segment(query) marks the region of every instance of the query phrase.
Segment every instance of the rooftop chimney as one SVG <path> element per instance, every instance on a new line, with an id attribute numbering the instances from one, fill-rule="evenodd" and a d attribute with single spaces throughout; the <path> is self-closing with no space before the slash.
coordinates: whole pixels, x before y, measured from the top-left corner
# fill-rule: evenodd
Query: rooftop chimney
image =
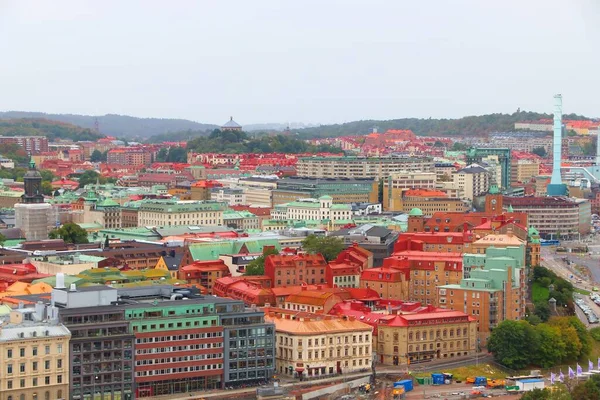
<path id="1" fill-rule="evenodd" d="M 58 289 L 66 289 L 65 284 L 65 278 L 64 273 L 60 272 L 56 274 L 56 281 L 55 288 Z"/>

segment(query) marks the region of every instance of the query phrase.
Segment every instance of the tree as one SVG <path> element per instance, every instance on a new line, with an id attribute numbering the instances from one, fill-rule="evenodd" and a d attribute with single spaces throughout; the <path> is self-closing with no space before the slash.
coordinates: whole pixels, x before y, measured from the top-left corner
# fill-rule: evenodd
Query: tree
<path id="1" fill-rule="evenodd" d="M 274 255 L 279 254 L 278 250 L 272 247 L 263 248 L 263 253 L 258 257 L 247 265 L 245 269 L 245 275 L 252 276 L 260 275 L 264 275 L 264 265 L 266 257 L 270 255 Z"/>
<path id="2" fill-rule="evenodd" d="M 559 328 L 551 326 L 547 324 L 540 324 L 535 327 L 535 331 L 537 335 L 537 344 L 534 351 L 531 352 L 532 357 L 531 361 L 540 366 L 546 368 L 556 365 L 565 358 L 566 352 L 566 343 L 562 340 Z"/>
<path id="3" fill-rule="evenodd" d="M 87 232 L 82 228 L 78 225 L 74 223 L 66 223 L 60 227 L 53 230 L 49 233 L 49 238 L 53 239 L 57 239 L 61 238 L 67 243 L 79 244 L 88 243 Z"/>
<path id="4" fill-rule="evenodd" d="M 169 149 L 166 159 L 167 162 L 178 162 L 183 163 L 187 162 L 187 150 L 181 147 L 173 147 Z"/>
<path id="5" fill-rule="evenodd" d="M 92 153 L 90 159 L 91 162 L 105 162 L 107 159 L 107 152 L 100 152 L 99 150 L 95 149 Z"/>
<path id="6" fill-rule="evenodd" d="M 548 400 L 550 399 L 550 395 L 551 393 L 549 389 L 546 388 L 542 389 L 536 388 L 532 390 L 525 393 L 524 394 L 521 398 L 521 400 Z"/>
<path id="7" fill-rule="evenodd" d="M 4 237 L 4 235 L 0 233 L 0 246 L 1 244 L 2 246 L 7 239 L 5 235 Z"/>
<path id="8" fill-rule="evenodd" d="M 442 141 L 436 140 L 434 144 L 434 147 L 443 147 L 445 146 L 444 143 L 440 142 Z"/>
<path id="9" fill-rule="evenodd" d="M 165 162 L 167 157 L 168 151 L 166 147 L 162 147 L 157 154 L 156 159 L 157 162 Z"/>
<path id="10" fill-rule="evenodd" d="M 531 324 L 533 326 L 540 324 L 542 322 L 541 318 L 534 314 L 530 314 L 526 316 L 525 320 Z"/>
<path id="11" fill-rule="evenodd" d="M 545 148 L 540 146 L 532 149 L 532 153 L 537 155 L 541 157 L 546 157 L 547 153 Z"/>
<path id="12" fill-rule="evenodd" d="M 41 186 L 41 190 L 43 195 L 52 195 L 54 190 L 51 183 L 47 181 L 42 181 Z"/>
<path id="13" fill-rule="evenodd" d="M 554 317 L 549 320 L 550 325 L 558 327 L 560 330 L 564 340 L 567 345 L 567 356 L 569 360 L 575 360 L 590 354 L 592 347 L 592 336 L 583 323 L 577 318 L 577 317 L 574 316 L 570 317 Z"/>
<path id="14" fill-rule="evenodd" d="M 321 254 L 325 259 L 328 262 L 335 260 L 340 252 L 344 250 L 345 246 L 341 238 L 333 236 L 317 236 L 311 233 L 302 243 L 302 248 L 306 251 L 312 254 Z"/>
<path id="15" fill-rule="evenodd" d="M 452 149 L 454 151 L 464 151 L 468 150 L 469 146 L 464 144 L 460 142 L 454 142 Z"/>
<path id="16" fill-rule="evenodd" d="M 529 364 L 531 360 L 531 354 L 532 348 L 537 341 L 535 330 L 527 321 L 521 321 L 505 320 L 496 327 L 492 332 L 488 341 L 488 350 L 493 354 L 496 361 L 512 369 L 519 369 L 523 368 Z"/>
<path id="17" fill-rule="evenodd" d="M 100 183 L 101 183 L 105 182 L 105 180 L 98 172 L 91 170 L 86 170 L 79 178 L 79 188 L 83 188 L 87 185 L 90 184 L 95 184 L 99 179 Z"/>
<path id="18" fill-rule="evenodd" d="M 572 398 L 579 400 L 595 400 L 600 399 L 600 378 L 596 375 L 592 375 L 589 379 L 584 382 L 577 384 L 574 388 L 572 392 Z"/>
<path id="19" fill-rule="evenodd" d="M 540 302 L 542 301 L 535 303 L 535 308 L 534 315 L 538 317 L 539 317 L 542 322 L 547 322 L 549 319 L 551 315 L 551 311 L 549 305 L 545 302 Z"/>

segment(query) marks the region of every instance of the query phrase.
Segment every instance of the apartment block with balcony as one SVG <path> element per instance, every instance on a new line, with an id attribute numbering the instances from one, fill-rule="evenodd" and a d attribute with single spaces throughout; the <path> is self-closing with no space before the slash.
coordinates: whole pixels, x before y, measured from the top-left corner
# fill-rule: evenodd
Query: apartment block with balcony
<path id="1" fill-rule="evenodd" d="M 478 320 L 478 333 L 481 343 L 485 344 L 493 328 L 506 319 L 519 320 L 525 316 L 526 296 L 527 291 L 526 272 L 524 267 L 525 255 L 522 247 L 508 247 L 504 248 L 488 247 L 483 254 L 463 254 L 463 267 L 465 276 L 459 284 L 437 286 L 437 306 L 464 312 Z"/>

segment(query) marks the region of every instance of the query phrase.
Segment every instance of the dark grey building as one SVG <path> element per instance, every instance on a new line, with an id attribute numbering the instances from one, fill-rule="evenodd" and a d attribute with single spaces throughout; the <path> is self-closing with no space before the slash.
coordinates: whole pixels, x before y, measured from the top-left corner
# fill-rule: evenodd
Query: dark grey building
<path id="1" fill-rule="evenodd" d="M 357 243 L 363 248 L 373 253 L 373 266 L 377 267 L 382 265 L 384 259 L 390 256 L 393 252 L 394 245 L 399 236 L 399 232 L 388 229 L 384 227 L 366 224 L 352 228 L 347 228 L 331 233 L 332 236 L 336 236 L 342 238 L 347 246 L 351 246 L 353 243 Z"/>
<path id="2" fill-rule="evenodd" d="M 221 323 L 224 329 L 224 350 L 226 361 L 224 368 L 225 386 L 236 386 L 240 384 L 270 379 L 273 375 L 275 366 L 275 325 L 264 321 L 264 312 L 254 309 L 244 309 L 243 302 L 236 302 L 222 303 L 216 305 L 219 314 Z"/>

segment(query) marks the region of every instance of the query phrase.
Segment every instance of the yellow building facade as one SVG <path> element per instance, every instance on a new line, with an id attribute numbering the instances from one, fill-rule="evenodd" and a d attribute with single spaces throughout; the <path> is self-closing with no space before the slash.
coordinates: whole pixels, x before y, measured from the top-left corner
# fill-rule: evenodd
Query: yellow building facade
<path id="1" fill-rule="evenodd" d="M 50 324 L 38 321 L 36 309 L 18 309 L 11 311 L 9 323 L 0 328 L 0 400 L 56 400 L 69 398 L 69 342 L 71 335 L 68 329 L 61 324 Z"/>

